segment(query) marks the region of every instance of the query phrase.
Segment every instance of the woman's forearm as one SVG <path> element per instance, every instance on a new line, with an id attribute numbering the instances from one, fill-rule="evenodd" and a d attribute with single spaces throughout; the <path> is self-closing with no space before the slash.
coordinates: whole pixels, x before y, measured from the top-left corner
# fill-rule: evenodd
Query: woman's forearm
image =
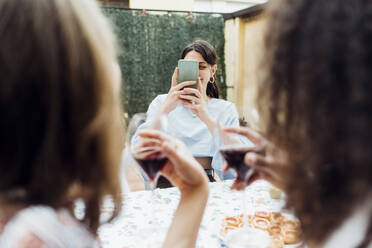
<path id="1" fill-rule="evenodd" d="M 160 120 L 161 122 L 161 116 L 165 115 L 166 117 L 169 113 L 169 111 L 163 106 L 161 106 L 157 112 L 156 111 L 155 117 L 151 123 L 150 124 L 148 128 L 149 129 L 159 130 L 161 129 L 161 125 Z"/>
<path id="2" fill-rule="evenodd" d="M 204 212 L 207 203 L 209 191 L 208 184 L 206 183 L 188 192 L 182 192 L 180 201 L 177 209 L 175 213 L 174 218 L 168 232 L 163 248 L 171 248 L 176 247 L 181 248 L 185 247 L 186 248 L 195 247 L 198 232 L 199 228 Z"/>
<path id="3" fill-rule="evenodd" d="M 216 125 L 216 121 L 214 121 L 212 117 L 208 114 L 205 118 L 201 119 L 207 127 L 212 136 L 213 136 L 215 127 Z"/>

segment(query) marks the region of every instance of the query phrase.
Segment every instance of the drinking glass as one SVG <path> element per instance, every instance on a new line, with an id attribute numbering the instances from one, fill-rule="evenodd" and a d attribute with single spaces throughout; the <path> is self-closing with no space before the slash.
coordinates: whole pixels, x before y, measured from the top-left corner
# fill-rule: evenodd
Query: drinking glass
<path id="1" fill-rule="evenodd" d="M 245 232 L 251 232 L 251 230 L 248 230 L 249 226 L 249 218 L 247 212 L 247 204 L 245 190 L 246 183 L 254 173 L 254 170 L 246 165 L 244 161 L 244 158 L 247 152 L 260 152 L 263 148 L 256 146 L 251 142 L 244 136 L 236 133 L 226 132 L 221 124 L 221 120 L 218 118 L 214 132 L 215 143 L 217 148 L 226 162 L 224 170 L 231 169 L 235 170 L 236 177 L 231 187 L 231 188 L 236 189 L 241 191 L 242 208 L 243 224 L 243 228 L 236 229 L 236 232 L 242 232 L 241 235 L 244 235 Z M 249 202 L 252 202 L 252 196 Z M 249 205 L 252 207 L 253 203 Z"/>
<path id="2" fill-rule="evenodd" d="M 148 180 L 150 185 L 150 189 L 154 190 L 157 180 L 160 175 L 160 171 L 165 165 L 168 159 L 162 151 L 160 143 L 156 139 L 144 138 L 137 135 L 138 127 L 146 121 L 146 113 L 136 113 L 132 118 L 128 127 L 127 136 L 127 146 L 130 153 L 133 158 Z M 161 116 L 159 119 L 155 120 L 156 122 L 152 129 L 158 130 L 166 133 L 167 125 L 167 119 L 165 116 Z"/>
<path id="3" fill-rule="evenodd" d="M 157 232 L 160 229 L 157 225 L 155 216 L 156 212 L 156 203 L 155 188 L 157 180 L 160 176 L 160 172 L 167 162 L 168 159 L 163 152 L 159 140 L 138 136 L 137 134 L 139 130 L 138 128 L 146 121 L 146 113 L 138 113 L 133 116 L 128 127 L 126 144 L 130 154 L 136 163 L 136 165 L 143 173 L 147 180 L 146 180 L 151 191 L 152 196 L 150 209 L 151 213 L 150 218 L 150 227 L 142 231 L 142 235 L 145 232 L 150 232 L 149 236 L 153 236 L 147 242 L 151 242 L 147 247 L 153 247 L 154 243 L 160 242 Z M 158 130 L 166 133 L 168 123 L 166 116 L 162 116 L 153 123 L 152 129 Z"/>

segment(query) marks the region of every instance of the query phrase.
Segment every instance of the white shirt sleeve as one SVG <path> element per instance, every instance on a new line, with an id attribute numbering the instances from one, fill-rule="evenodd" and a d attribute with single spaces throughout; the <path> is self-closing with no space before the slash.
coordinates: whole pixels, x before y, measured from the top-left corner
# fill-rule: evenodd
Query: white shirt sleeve
<path id="1" fill-rule="evenodd" d="M 148 128 L 155 117 L 164 100 L 166 96 L 167 95 L 158 95 L 150 104 L 146 113 L 146 121 L 137 128 L 136 132 L 133 136 L 132 140 L 132 144 L 136 142 L 138 139 L 139 138 L 137 134 L 138 132 L 139 131 L 144 130 Z"/>
<path id="2" fill-rule="evenodd" d="M 323 247 L 326 248 L 352 247 L 357 247 L 363 240 L 367 230 L 370 218 L 372 206 L 372 195 L 370 195 L 365 202 L 358 206 L 357 206 L 350 217 L 346 219 L 344 223 L 336 230 L 330 236 L 326 242 Z M 371 242 L 367 247 L 371 248 L 372 244 Z"/>

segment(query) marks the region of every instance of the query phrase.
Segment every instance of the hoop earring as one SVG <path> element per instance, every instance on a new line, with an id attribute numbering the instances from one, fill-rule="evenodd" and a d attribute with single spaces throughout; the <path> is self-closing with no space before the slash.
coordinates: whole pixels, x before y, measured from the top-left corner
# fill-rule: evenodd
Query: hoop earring
<path id="1" fill-rule="evenodd" d="M 209 83 L 213 83 L 211 84 L 215 83 L 215 79 L 214 76 L 212 77 L 210 77 Z"/>

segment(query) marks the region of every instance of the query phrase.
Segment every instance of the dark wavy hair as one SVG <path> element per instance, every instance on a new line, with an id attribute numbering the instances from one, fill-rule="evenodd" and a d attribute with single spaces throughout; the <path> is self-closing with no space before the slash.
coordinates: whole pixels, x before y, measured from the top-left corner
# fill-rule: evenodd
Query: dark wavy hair
<path id="1" fill-rule="evenodd" d="M 203 58 L 209 65 L 213 66 L 217 64 L 217 55 L 215 50 L 212 45 L 207 42 L 208 41 L 201 40 L 197 40 L 184 48 L 181 54 L 181 59 L 184 59 L 187 54 L 191 51 L 195 51 L 201 54 Z M 219 89 L 216 82 L 215 81 L 215 76 L 213 76 L 214 78 L 214 82 L 210 80 L 208 83 L 206 92 L 207 96 L 214 98 L 219 98 Z"/>
<path id="2" fill-rule="evenodd" d="M 288 194 L 288 201 L 301 221 L 306 241 L 319 245 L 325 241 L 329 236 L 372 192 L 372 81 L 372 2 L 359 0 L 348 1 L 342 0 L 325 1 L 321 0 L 282 0 L 273 2 L 266 13 L 268 17 L 267 33 L 265 38 L 264 75 L 260 82 L 258 98 L 259 109 L 264 125 L 264 132 L 279 146 L 288 152 L 289 162 L 288 170 L 283 171 L 287 179 L 286 190 Z M 370 241 L 372 222 L 370 217 L 368 233 L 365 238 Z"/>
<path id="3" fill-rule="evenodd" d="M 101 204 L 105 195 L 110 195 L 114 198 L 115 210 L 112 217 L 117 215 L 121 205 L 121 192 L 118 172 L 123 142 L 119 89 L 119 79 L 116 58 L 115 40 L 106 20 L 92 1 L 60 0 L 0 1 L 0 114 L 0 206 L 15 206 L 45 205 L 54 208 L 67 207 L 72 211 L 72 203 L 77 197 L 85 203 L 86 210 L 83 221 L 92 233 L 96 234 L 99 223 Z"/>

